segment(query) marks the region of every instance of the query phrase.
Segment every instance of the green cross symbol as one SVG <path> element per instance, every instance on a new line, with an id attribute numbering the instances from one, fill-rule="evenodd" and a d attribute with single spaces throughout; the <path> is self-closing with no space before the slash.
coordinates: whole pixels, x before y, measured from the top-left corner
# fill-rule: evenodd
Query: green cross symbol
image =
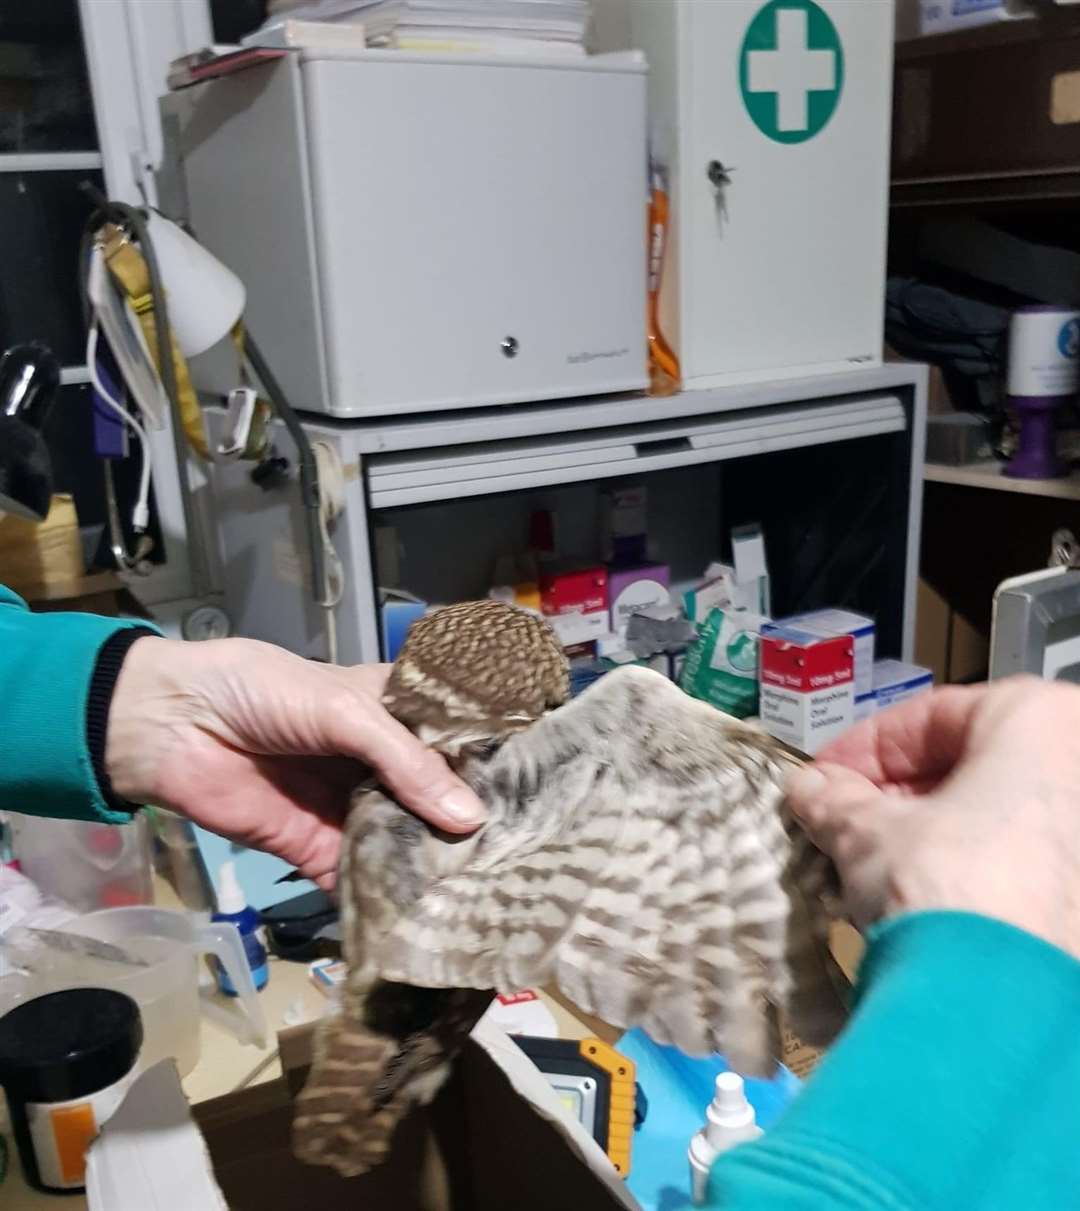
<path id="1" fill-rule="evenodd" d="M 740 87 L 746 109 L 757 127 L 769 138 L 782 143 L 802 143 L 819 133 L 830 120 L 839 102 L 843 86 L 844 58 L 841 40 L 831 19 L 814 0 L 772 0 L 753 17 L 744 39 L 740 56 Z"/>

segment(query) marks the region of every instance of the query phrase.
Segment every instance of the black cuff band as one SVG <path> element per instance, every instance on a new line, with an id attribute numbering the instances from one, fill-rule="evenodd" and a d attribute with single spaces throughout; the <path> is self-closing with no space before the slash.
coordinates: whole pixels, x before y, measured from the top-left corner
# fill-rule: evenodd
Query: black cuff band
<path id="1" fill-rule="evenodd" d="M 101 793 L 107 807 L 113 811 L 133 813 L 140 807 L 114 794 L 105 764 L 105 758 L 109 712 L 114 689 L 127 653 L 136 641 L 144 637 L 160 637 L 156 631 L 145 627 L 126 627 L 112 634 L 100 647 L 90 682 L 86 710 L 86 739 L 93 770 Z"/>

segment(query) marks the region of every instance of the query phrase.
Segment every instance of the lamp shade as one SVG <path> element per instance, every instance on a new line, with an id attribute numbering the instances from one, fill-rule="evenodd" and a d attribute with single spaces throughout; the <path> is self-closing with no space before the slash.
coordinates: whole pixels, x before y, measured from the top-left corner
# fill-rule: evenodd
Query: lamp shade
<path id="1" fill-rule="evenodd" d="M 148 229 L 166 293 L 169 319 L 178 344 L 185 357 L 194 357 L 206 351 L 227 335 L 243 312 L 246 298 L 245 286 L 234 273 L 176 224 L 151 210 L 148 222 Z"/>
<path id="2" fill-rule="evenodd" d="M 49 511 L 53 481 L 50 456 L 41 431 L 56 397 L 60 382 L 60 368 L 55 356 L 44 344 L 34 343 L 10 347 L 0 360 L 0 511 L 32 520 L 44 520 Z"/>

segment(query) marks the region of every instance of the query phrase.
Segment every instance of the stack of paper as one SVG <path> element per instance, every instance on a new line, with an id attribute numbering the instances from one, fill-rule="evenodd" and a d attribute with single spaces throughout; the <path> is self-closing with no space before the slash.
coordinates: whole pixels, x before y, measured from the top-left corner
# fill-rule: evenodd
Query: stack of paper
<path id="1" fill-rule="evenodd" d="M 246 45 L 286 45 L 319 43 L 325 45 L 339 44 L 333 34 L 334 27 L 353 26 L 362 27 L 364 39 L 368 45 L 385 45 L 391 40 L 403 6 L 403 0 L 271 0 L 266 21 L 262 27 L 244 39 Z M 313 32 L 317 23 L 325 23 L 322 37 L 314 37 Z M 305 23 L 300 36 L 296 37 L 296 22 Z M 340 45 L 344 48 L 351 43 L 341 40 Z"/>
<path id="2" fill-rule="evenodd" d="M 582 55 L 591 15 L 591 0 L 403 0 L 395 40 L 400 49 L 539 55 Z"/>
<path id="3" fill-rule="evenodd" d="M 537 55 L 583 55 L 592 9 L 592 0 L 305 0 L 272 0 L 265 25 L 243 40 L 246 46 L 272 47 L 393 45 L 406 50 Z"/>

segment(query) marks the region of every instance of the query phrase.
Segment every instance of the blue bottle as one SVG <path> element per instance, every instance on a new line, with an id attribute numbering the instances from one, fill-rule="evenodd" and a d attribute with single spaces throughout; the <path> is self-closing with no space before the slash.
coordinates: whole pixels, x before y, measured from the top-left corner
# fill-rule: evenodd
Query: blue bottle
<path id="1" fill-rule="evenodd" d="M 231 922 L 239 931 L 256 990 L 260 990 L 267 985 L 269 974 L 267 952 L 263 943 L 260 915 L 254 908 L 248 905 L 237 876 L 235 865 L 232 861 L 227 861 L 219 868 L 218 889 L 218 910 L 213 916 L 213 921 Z M 218 985 L 225 995 L 237 996 L 234 986 L 220 963 L 215 963 Z"/>

